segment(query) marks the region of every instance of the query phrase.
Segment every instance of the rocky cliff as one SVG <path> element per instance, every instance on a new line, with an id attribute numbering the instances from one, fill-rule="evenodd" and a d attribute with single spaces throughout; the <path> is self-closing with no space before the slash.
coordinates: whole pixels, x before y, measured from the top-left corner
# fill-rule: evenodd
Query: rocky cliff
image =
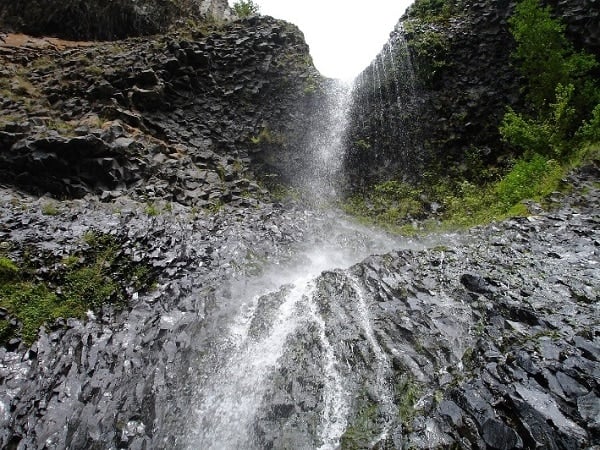
<path id="1" fill-rule="evenodd" d="M 485 163 L 498 164 L 508 153 L 499 136 L 498 127 L 508 106 L 519 107 L 523 101 L 519 76 L 510 55 L 515 45 L 507 23 L 516 3 L 508 0 L 485 0 L 478 1 L 439 2 L 452 5 L 451 9 L 443 10 L 410 8 L 391 34 L 389 42 L 368 68 L 359 76 L 354 94 L 346 164 L 352 188 L 392 178 L 415 181 L 428 172 L 459 175 L 472 159 L 480 159 Z M 567 25 L 567 36 L 579 46 L 600 56 L 600 8 L 596 0 L 575 1 L 562 0 L 549 2 Z"/>
<path id="2" fill-rule="evenodd" d="M 44 36 L 55 36 L 69 39 L 90 40 L 94 39 L 107 40 L 160 33 L 175 27 L 181 27 L 193 22 L 203 22 L 207 21 L 220 22 L 232 19 L 233 15 L 226 0 L 184 0 L 170 1 L 148 0 L 126 0 L 122 1 L 100 0 L 92 2 L 81 0 L 18 0 L 9 2 L 3 2 L 0 6 L 0 29 L 5 31 L 20 32 Z"/>
<path id="3" fill-rule="evenodd" d="M 11 45 L 22 38 L 9 34 L 0 49 L 2 68 L 0 75 L 2 117 L 0 121 L 0 175 L 3 181 L 33 192 L 64 197 L 81 197 L 88 193 L 102 194 L 105 199 L 130 191 L 143 200 L 163 199 L 202 207 L 230 202 L 257 188 L 249 172 L 250 154 L 259 154 L 265 140 L 278 148 L 295 148 L 300 144 L 299 131 L 310 128 L 311 110 L 319 101 L 321 77 L 314 68 L 302 35 L 295 26 L 268 18 L 256 17 L 226 25 L 173 33 L 148 39 L 95 44 L 52 40 L 32 41 L 20 46 Z"/>
<path id="4" fill-rule="evenodd" d="M 573 192 L 551 196 L 558 209 L 458 233 L 408 239 L 361 226 L 334 210 L 312 209 L 291 199 L 279 202 L 263 188 L 270 179 L 294 180 L 297 173 L 318 176 L 330 170 L 306 148 L 316 131 L 316 147 L 340 138 L 329 110 L 344 110 L 323 91 L 340 87 L 316 73 L 300 30 L 289 24 L 263 16 L 224 24 L 203 23 L 155 36 L 100 43 L 1 34 L 0 54 L 0 447 L 9 449 L 120 448 L 140 449 L 439 448 L 596 448 L 600 443 L 598 299 L 600 295 L 597 164 L 572 175 Z M 396 30 L 385 54 L 362 75 L 358 92 L 368 93 L 353 111 L 355 148 L 366 153 L 350 157 L 355 181 L 363 169 L 368 180 L 424 163 L 434 154 L 431 139 L 463 143 L 462 137 L 443 138 L 459 119 L 441 121 L 442 107 L 453 102 L 452 87 L 461 86 L 471 94 L 459 110 L 479 125 L 487 121 L 474 112 L 494 99 L 485 92 L 496 78 L 511 91 L 510 71 L 494 73 L 496 54 L 509 54 L 501 42 L 505 10 L 482 1 L 463 17 L 438 26 L 416 23 Z M 422 137 L 429 152 L 413 166 L 398 164 L 397 142 L 417 144 Z M 448 43 L 439 38 L 451 31 L 453 50 L 463 37 L 467 46 L 456 66 L 436 59 Z M 463 125 L 473 140 L 492 131 Z M 402 161 L 413 162 L 413 146 L 403 146 Z M 410 124 L 419 117 L 421 127 L 396 129 L 399 120 Z M 399 71 L 401 59 L 415 71 Z M 575 13 L 574 26 L 579 27 L 583 16 Z M 414 54 L 418 45 L 432 53 Z M 469 53 L 476 56 L 467 71 Z M 469 23 L 483 36 L 465 28 Z"/>

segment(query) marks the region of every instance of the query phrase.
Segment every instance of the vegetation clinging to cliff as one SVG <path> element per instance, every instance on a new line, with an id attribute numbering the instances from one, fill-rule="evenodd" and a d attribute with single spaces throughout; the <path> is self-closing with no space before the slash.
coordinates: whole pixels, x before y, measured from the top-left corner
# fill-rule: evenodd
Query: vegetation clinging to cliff
<path id="1" fill-rule="evenodd" d="M 239 0 L 233 4 L 233 9 L 237 16 L 241 18 L 247 17 L 259 13 L 260 9 L 259 5 L 255 3 L 251 0 Z"/>
<path id="2" fill-rule="evenodd" d="M 18 336 L 28 345 L 36 339 L 39 328 L 60 318 L 83 318 L 88 310 L 98 310 L 105 304 L 120 306 L 124 304 L 131 291 L 146 290 L 152 283 L 153 277 L 148 266 L 142 263 L 135 263 L 123 253 L 118 239 L 113 236 L 89 231 L 83 237 L 82 249 L 58 261 L 50 259 L 44 262 L 37 254 L 34 258 L 35 249 L 26 249 L 18 262 L 4 255 L 0 255 L 0 305 L 7 313 L 7 317 L 0 319 L 0 345 L 12 338 Z"/>
<path id="3" fill-rule="evenodd" d="M 502 135 L 506 141 L 525 152 L 526 158 L 536 153 L 556 157 L 563 156 L 577 146 L 571 141 L 574 137 L 586 139 L 593 138 L 594 119 L 586 123 L 582 122 L 592 117 L 592 111 L 600 106 L 600 88 L 593 75 L 593 70 L 599 66 L 594 56 L 583 52 L 576 52 L 564 34 L 565 26 L 557 19 L 552 18 L 550 9 L 540 7 L 536 0 L 522 0 L 517 6 L 515 13 L 509 22 L 511 30 L 517 44 L 514 54 L 518 62 L 518 68 L 525 78 L 527 95 L 529 102 L 528 112 L 518 113 L 510 109 L 506 114 L 500 129 Z"/>
<path id="4" fill-rule="evenodd" d="M 565 28 L 558 19 L 554 19 L 549 8 L 540 7 L 536 0 L 522 0 L 509 23 L 517 44 L 514 56 L 519 70 L 524 76 L 527 105 L 519 113 L 509 108 L 499 129 L 503 137 L 521 156 L 515 159 L 504 159 L 504 167 L 486 166 L 476 149 L 465 153 L 463 166 L 429 171 L 419 185 L 412 185 L 395 180 L 389 180 L 371 187 L 365 194 L 352 196 L 344 205 L 348 212 L 385 227 L 395 229 L 414 220 L 422 221 L 432 216 L 450 226 L 470 226 L 514 215 L 527 214 L 528 210 L 523 201 L 530 200 L 541 202 L 552 192 L 560 189 L 562 181 L 569 171 L 582 164 L 600 159 L 600 89 L 594 75 L 598 65 L 593 55 L 577 52 L 564 35 Z M 437 17 L 433 12 L 442 10 L 443 1 L 418 1 L 416 6 L 433 3 L 438 6 L 427 17 Z"/>

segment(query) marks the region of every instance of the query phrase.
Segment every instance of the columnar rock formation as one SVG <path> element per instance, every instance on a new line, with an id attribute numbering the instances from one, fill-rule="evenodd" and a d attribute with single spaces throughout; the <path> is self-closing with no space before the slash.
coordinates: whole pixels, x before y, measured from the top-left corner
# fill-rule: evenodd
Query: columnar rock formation
<path id="1" fill-rule="evenodd" d="M 171 1 L 149 0 L 99 0 L 91 2 L 84 0 L 16 0 L 0 4 L 0 28 L 4 31 L 20 32 L 44 36 L 55 36 L 65 38 L 84 40 L 98 39 L 107 40 L 160 33 L 174 27 L 180 27 L 192 21 L 207 21 L 219 22 L 232 19 L 234 15 L 230 9 L 226 0 L 185 0 Z"/>
<path id="2" fill-rule="evenodd" d="M 450 169 L 457 171 L 470 158 L 480 158 L 485 162 L 497 163 L 508 152 L 499 137 L 498 128 L 507 107 L 522 105 L 519 77 L 510 55 L 515 45 L 508 29 L 507 20 L 513 11 L 515 2 L 507 0 L 458 1 L 452 14 L 444 16 L 434 13 L 429 16 L 417 15 L 414 6 L 401 18 L 384 49 L 358 79 L 351 118 L 346 164 L 351 188 L 392 178 L 414 181 L 428 172 L 444 174 Z M 600 6 L 597 0 L 562 0 L 549 2 L 567 25 L 567 35 L 580 47 L 600 55 Z"/>
<path id="3" fill-rule="evenodd" d="M 0 122 L 0 173 L 2 180 L 33 192 L 78 198 L 89 192 L 111 196 L 110 191 L 134 190 L 140 197 L 170 200 L 203 206 L 210 202 L 224 203 L 241 196 L 251 186 L 248 180 L 249 154 L 259 154 L 268 142 L 291 152 L 300 147 L 302 131 L 311 128 L 311 111 L 319 101 L 322 79 L 314 68 L 301 32 L 295 26 L 264 17 L 256 17 L 207 30 L 169 34 L 151 39 L 123 41 L 93 45 L 56 41 L 36 46 L 12 47 L 9 41 L 0 47 L 0 56 L 3 60 L 0 82 L 3 90 L 2 115 Z"/>
<path id="4" fill-rule="evenodd" d="M 600 447 L 600 347 L 598 325 L 600 235 L 597 215 L 600 199 L 598 164 L 572 174 L 570 193 L 551 195 L 556 210 L 458 233 L 407 239 L 360 226 L 336 211 L 308 207 L 292 198 L 280 202 L 264 188 L 273 180 L 294 180 L 307 174 L 327 174 L 335 184 L 337 145 L 325 158 L 317 159 L 308 147 L 339 140 L 341 130 L 329 130 L 313 143 L 307 133 L 344 122 L 326 113 L 345 104 L 325 98 L 325 91 L 340 88 L 315 70 L 301 32 L 294 26 L 266 16 L 226 23 L 205 22 L 156 36 L 97 43 L 1 34 L 0 53 L 0 448 L 258 449 L 321 448 L 393 448 L 588 449 Z M 457 164 L 471 146 L 495 158 L 496 126 L 505 105 L 519 103 L 518 83 L 509 62 L 508 1 L 483 0 L 466 5 L 465 13 L 438 24 L 405 17 L 374 64 L 359 77 L 346 165 L 354 187 L 392 176 L 411 178 L 435 162 Z M 597 0 L 558 0 L 572 31 L 588 49 L 598 49 Z M 220 9 L 224 1 L 193 3 Z M 92 5 L 145 3 L 96 1 Z"/>

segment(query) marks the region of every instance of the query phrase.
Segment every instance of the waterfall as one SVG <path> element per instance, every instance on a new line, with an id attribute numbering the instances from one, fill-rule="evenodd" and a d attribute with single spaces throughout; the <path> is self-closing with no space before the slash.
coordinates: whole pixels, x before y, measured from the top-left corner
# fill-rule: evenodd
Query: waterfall
<path id="1" fill-rule="evenodd" d="M 264 446 L 256 430 L 257 422 L 276 420 L 268 417 L 270 399 L 279 396 L 284 385 L 305 372 L 304 364 L 311 365 L 310 373 L 317 378 L 318 393 L 305 386 L 300 387 L 320 399 L 320 406 L 307 414 L 306 423 L 315 423 L 307 431 L 305 447 L 297 443 L 298 448 L 317 448 L 331 450 L 339 447 L 340 439 L 347 427 L 353 396 L 359 388 L 353 371 L 348 369 L 347 349 L 334 332 L 345 322 L 357 328 L 356 333 L 365 335 L 375 363 L 376 382 L 381 385 L 377 395 L 384 423 L 381 436 L 386 434 L 387 418 L 390 414 L 391 399 L 387 382 L 389 364 L 372 328 L 368 302 L 356 279 L 344 271 L 341 279 L 350 284 L 350 300 L 323 295 L 314 283 L 324 271 L 347 267 L 371 254 L 385 252 L 395 248 L 415 245 L 351 223 L 339 216 L 333 216 L 318 245 L 312 244 L 299 254 L 293 264 L 272 266 L 258 278 L 235 285 L 226 290 L 236 309 L 220 328 L 223 334 L 215 339 L 207 356 L 199 362 L 198 370 L 208 372 L 201 380 L 191 401 L 192 409 L 188 434 L 183 439 L 187 449 L 258 449 Z M 336 308 L 337 314 L 328 314 L 328 308 Z M 292 398 L 286 401 L 299 401 Z"/>
<path id="2" fill-rule="evenodd" d="M 314 215 L 315 232 L 288 263 L 265 266 L 261 276 L 243 278 L 217 292 L 216 305 L 226 305 L 213 327 L 217 335 L 210 337 L 207 353 L 197 361 L 198 382 L 191 399 L 192 412 L 188 421 L 188 432 L 181 439 L 183 447 L 190 449 L 258 449 L 270 446 L 277 448 L 316 448 L 330 450 L 339 448 L 343 435 L 350 425 L 356 398 L 366 381 L 355 367 L 353 351 L 360 351 L 370 361 L 373 381 L 372 395 L 378 406 L 378 434 L 372 437 L 373 445 L 388 436 L 396 415 L 390 383 L 391 366 L 375 332 L 370 312 L 370 300 L 355 276 L 347 268 L 370 255 L 416 244 L 352 223 L 339 212 Z M 334 199 L 342 176 L 343 145 L 353 88 L 338 82 L 329 82 L 327 96 L 319 115 L 319 126 L 313 130 L 307 146 L 306 168 L 296 178 L 296 182 L 316 205 Z M 379 101 L 383 99 L 381 76 L 386 67 L 383 61 L 373 66 L 375 82 L 369 84 L 378 91 L 373 97 Z M 339 292 L 324 292 L 322 281 L 330 275 L 339 283 Z M 365 339 L 349 345 L 339 335 L 351 331 L 354 340 L 361 336 Z M 364 74 L 357 82 L 364 85 Z"/>
<path id="3" fill-rule="evenodd" d="M 307 154 L 306 169 L 298 183 L 304 191 L 308 194 L 310 199 L 317 202 L 332 200 L 339 195 L 338 188 L 342 175 L 342 165 L 344 149 L 344 137 L 347 127 L 351 98 L 352 86 L 337 80 L 329 80 L 325 87 L 326 91 L 322 106 L 323 110 L 319 112 L 320 122 L 309 134 Z"/>
<path id="4" fill-rule="evenodd" d="M 352 132 L 348 137 L 349 152 L 346 158 L 345 171 L 354 187 L 393 178 L 405 177 L 409 179 L 418 178 L 423 156 L 422 142 L 420 128 L 420 107 L 417 78 L 411 52 L 401 23 L 394 30 L 379 54 L 365 70 L 358 77 L 359 82 L 354 85 L 349 116 L 349 128 Z"/>

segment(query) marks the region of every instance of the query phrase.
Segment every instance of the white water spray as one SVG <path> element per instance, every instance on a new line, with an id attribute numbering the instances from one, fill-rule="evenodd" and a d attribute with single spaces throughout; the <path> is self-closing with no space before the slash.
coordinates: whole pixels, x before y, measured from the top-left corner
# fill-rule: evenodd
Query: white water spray
<path id="1" fill-rule="evenodd" d="M 229 303 L 225 325 L 217 328 L 225 333 L 213 339 L 215 347 L 206 361 L 210 366 L 195 395 L 191 431 L 185 440 L 188 449 L 253 449 L 261 447 L 260 437 L 256 435 L 256 422 L 265 419 L 258 415 L 268 406 L 269 385 L 277 371 L 288 369 L 280 366 L 289 346 L 307 326 L 315 331 L 310 337 L 318 342 L 321 357 L 314 362 L 321 366 L 320 393 L 321 413 L 317 423 L 312 426 L 317 434 L 306 438 L 322 450 L 337 449 L 348 424 L 352 391 L 347 387 L 353 383 L 345 361 L 339 361 L 339 343 L 333 341 L 328 334 L 330 319 L 322 315 L 316 299 L 314 281 L 323 271 L 348 267 L 370 255 L 387 251 L 408 245 L 387 235 L 352 223 L 339 214 L 332 214 L 328 217 L 314 219 L 327 223 L 313 245 L 297 255 L 301 263 L 266 268 L 262 276 L 233 284 L 227 298 L 217 299 L 218 303 Z M 311 163 L 299 181 L 316 203 L 333 199 L 337 194 L 343 155 L 343 139 L 348 119 L 351 91 L 349 86 L 334 84 L 325 105 L 327 112 L 322 129 L 314 134 L 308 157 Z M 352 308 L 374 355 L 378 400 L 381 404 L 379 410 L 384 422 L 381 438 L 387 433 L 387 426 L 392 416 L 392 397 L 386 382 L 389 375 L 389 363 L 375 336 L 370 320 L 367 302 L 357 280 L 353 280 L 354 302 Z"/>

